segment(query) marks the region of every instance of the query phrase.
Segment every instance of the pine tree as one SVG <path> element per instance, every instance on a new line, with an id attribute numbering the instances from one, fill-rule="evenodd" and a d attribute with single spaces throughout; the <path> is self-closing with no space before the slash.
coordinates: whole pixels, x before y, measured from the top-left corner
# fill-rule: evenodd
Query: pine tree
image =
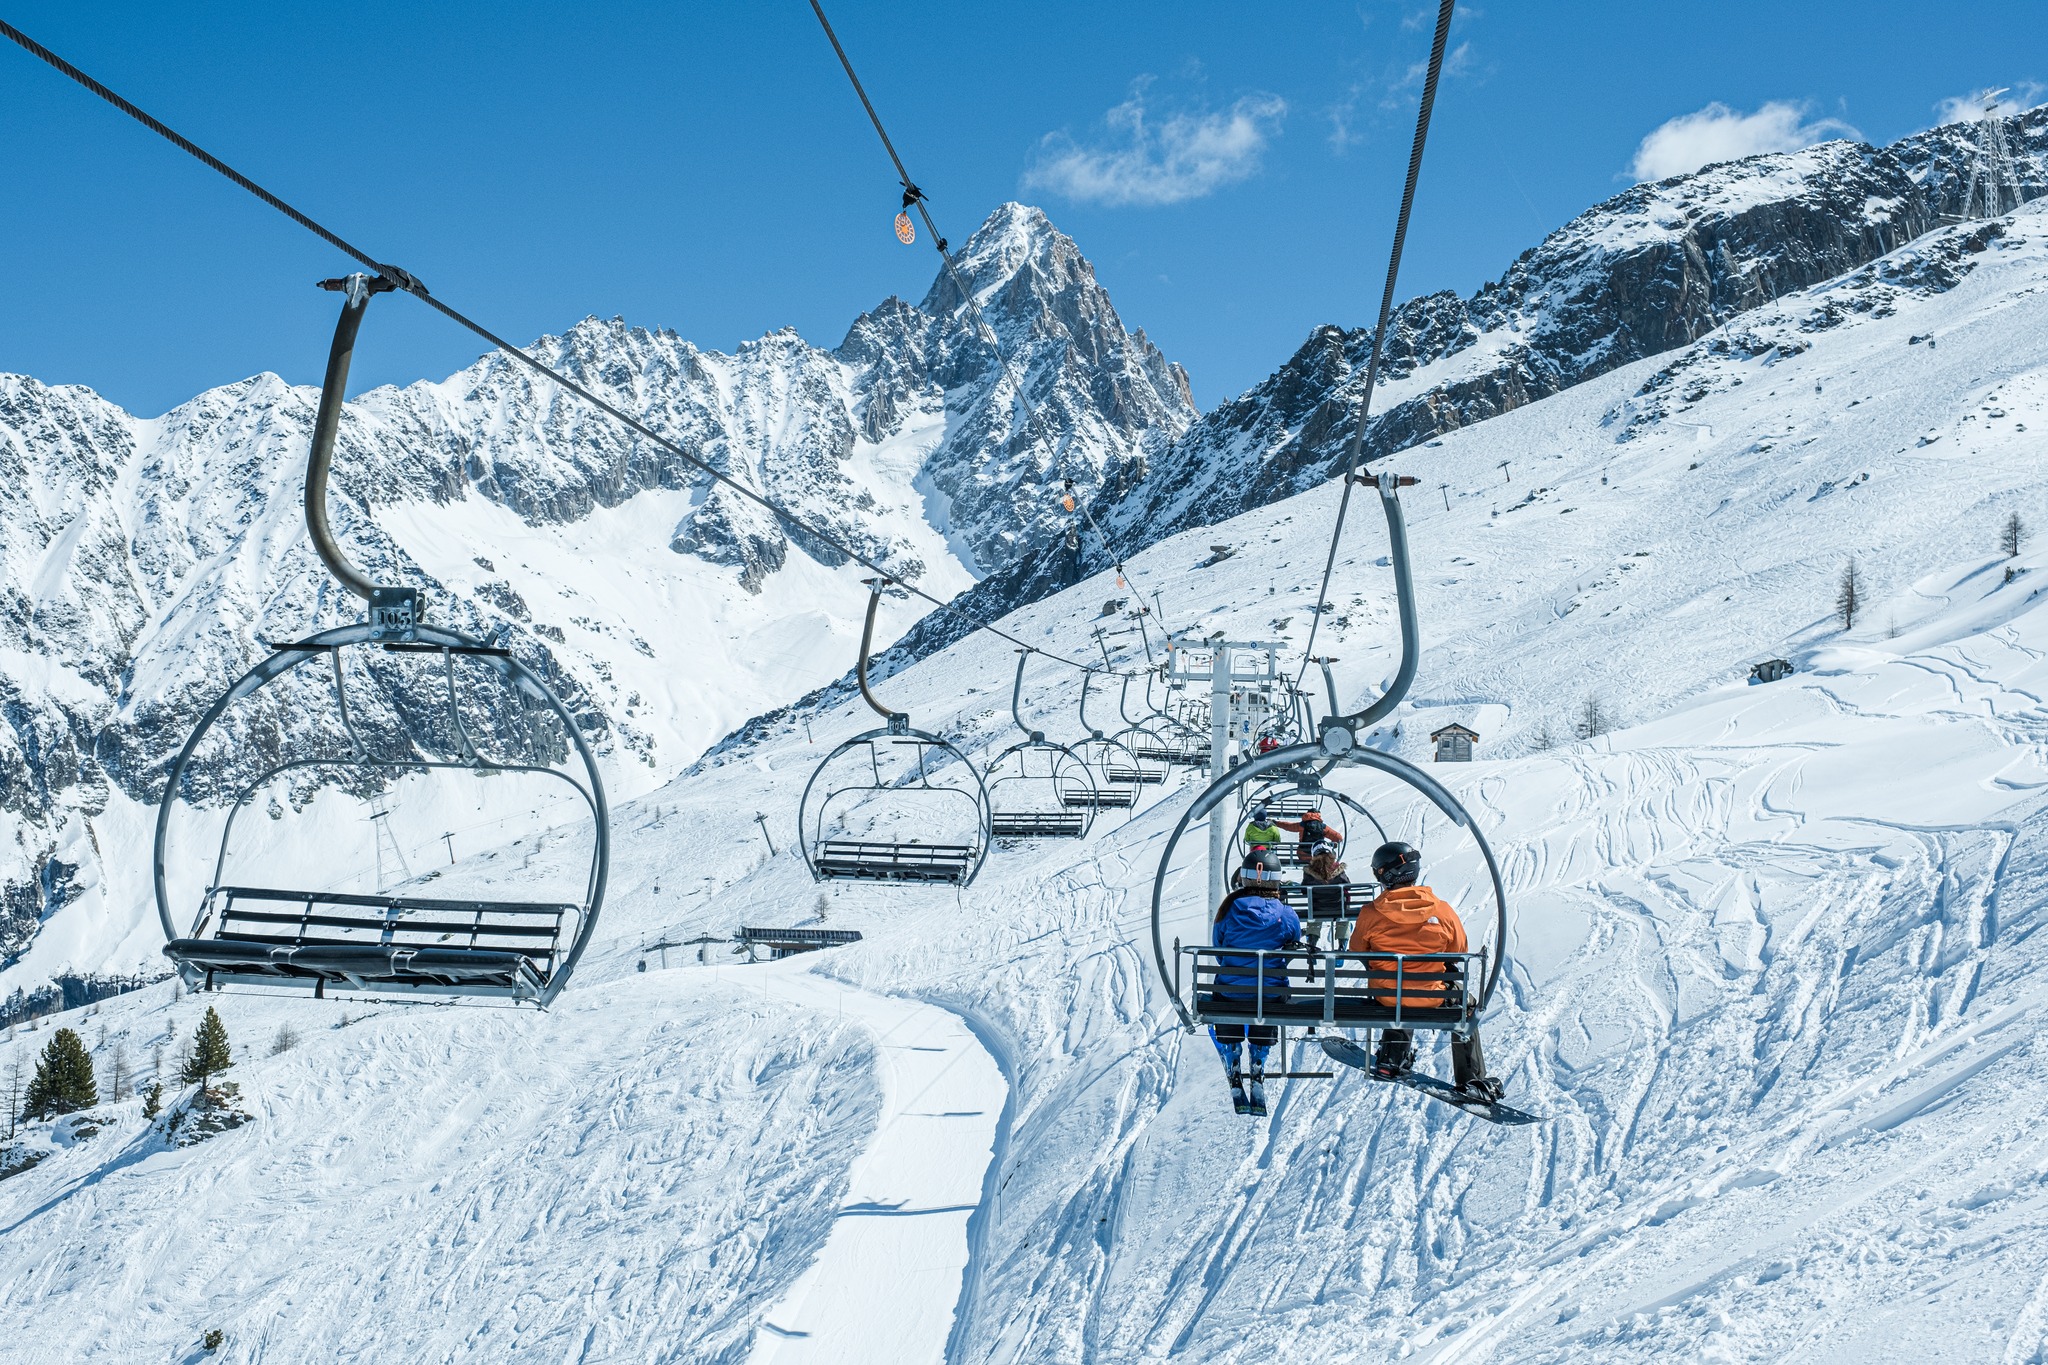
<path id="1" fill-rule="evenodd" d="M 1847 563 L 1839 580 L 1836 607 L 1844 631 L 1853 629 L 1856 617 L 1860 609 L 1862 596 L 1860 575 L 1855 561 L 1852 557 Z"/>
<path id="2" fill-rule="evenodd" d="M 65 1114 L 92 1107 L 99 1100 L 90 1057 L 78 1035 L 69 1028 L 60 1028 L 45 1048 L 38 1062 L 35 1075 L 29 1086 L 25 1110 L 31 1117 L 42 1118 L 52 1113 Z"/>
<path id="3" fill-rule="evenodd" d="M 2018 556 L 2028 536 L 2028 529 L 2017 511 L 2010 513 L 2001 530 L 2000 548 L 2005 557 L 2013 558 Z"/>
<path id="4" fill-rule="evenodd" d="M 198 1083 L 203 1090 L 212 1075 L 230 1068 L 232 1064 L 227 1032 L 215 1009 L 209 1006 L 196 1031 L 190 1049 L 181 1067 L 180 1080 L 186 1084 Z"/>
<path id="5" fill-rule="evenodd" d="M 161 1111 L 162 1105 L 162 1087 L 160 1082 L 153 1082 L 145 1093 L 145 1099 L 143 1109 L 143 1116 L 147 1119 L 155 1119 Z"/>

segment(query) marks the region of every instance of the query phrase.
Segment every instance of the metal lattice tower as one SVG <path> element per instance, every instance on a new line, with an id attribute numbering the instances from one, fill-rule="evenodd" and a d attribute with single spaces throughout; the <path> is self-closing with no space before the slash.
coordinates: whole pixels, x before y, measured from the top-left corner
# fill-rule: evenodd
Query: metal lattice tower
<path id="1" fill-rule="evenodd" d="M 1986 92 L 1982 97 L 1982 110 L 1977 119 L 1977 151 L 1972 160 L 1970 177 L 1963 200 L 1962 217 L 1967 219 L 2000 217 L 2018 206 L 2019 193 L 2013 172 L 2003 119 L 1998 116 L 2000 99 L 2008 90 L 2003 88 Z"/>

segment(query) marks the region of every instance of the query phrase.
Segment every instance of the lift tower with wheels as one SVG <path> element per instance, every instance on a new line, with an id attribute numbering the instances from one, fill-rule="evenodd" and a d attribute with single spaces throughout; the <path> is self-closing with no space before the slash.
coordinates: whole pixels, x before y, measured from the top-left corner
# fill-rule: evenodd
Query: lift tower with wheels
<path id="1" fill-rule="evenodd" d="M 1209 714 L 1210 736 L 1209 770 L 1212 785 L 1226 777 L 1239 759 L 1231 750 L 1257 733 L 1283 687 L 1279 664 L 1284 643 L 1269 641 L 1231 641 L 1219 635 L 1205 639 L 1182 635 L 1169 639 L 1168 682 L 1180 684 L 1207 683 L 1210 694 Z M 1223 822 L 1223 807 L 1216 808 L 1209 825 L 1209 904 L 1220 904 L 1227 888 L 1231 831 Z"/>

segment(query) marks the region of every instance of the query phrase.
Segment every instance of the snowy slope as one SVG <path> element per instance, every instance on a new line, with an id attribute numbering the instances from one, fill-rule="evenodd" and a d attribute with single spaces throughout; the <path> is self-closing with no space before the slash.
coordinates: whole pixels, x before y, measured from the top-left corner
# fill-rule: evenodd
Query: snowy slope
<path id="1" fill-rule="evenodd" d="M 1209 1043 L 1181 1033 L 1151 972 L 1145 913 L 1162 839 L 1193 788 L 1173 788 L 1084 842 L 1002 849 L 968 892 L 814 887 L 786 846 L 797 792 L 828 745 L 865 723 L 854 702 L 762 730 L 618 815 L 619 861 L 600 944 L 552 1013 L 215 996 L 239 1044 L 256 1052 L 287 1018 L 309 1041 L 236 1068 L 258 1121 L 186 1151 L 160 1151 L 132 1112 L 0 1188 L 0 1290 L 36 1360 L 178 1358 L 219 1325 L 226 1359 L 797 1359 L 807 1331 L 864 1346 L 851 1360 L 2036 1360 L 2048 1351 L 2045 914 L 2048 898 L 2048 554 L 1996 555 L 2005 513 L 2048 527 L 2034 444 L 2048 427 L 2048 213 L 2023 211 L 1992 234 L 1964 225 L 1891 254 L 1871 273 L 1786 297 L 1670 356 L 1637 363 L 1394 460 L 1428 482 L 1409 496 L 1428 652 L 1394 743 L 1413 754 L 1438 719 L 1487 715 L 1478 763 L 1443 770 L 1507 856 L 1515 964 L 1487 1025 L 1488 1055 L 1544 1127 L 1503 1132 L 1353 1077 L 1288 1083 L 1268 1123 L 1232 1116 Z M 1146 552 L 1170 625 L 1301 637 L 1336 489 L 1324 487 Z M 1002 739 L 1012 654 L 980 636 L 887 680 L 885 699 L 983 753 Z M 1368 506 L 1344 546 L 1335 631 L 1349 703 L 1392 666 L 1383 534 Z M 771 969 L 640 945 L 810 918 L 820 908 L 863 943 Z M 82 1030 L 137 1057 L 206 1002 L 159 987 L 106 1003 Z M 1099 578 L 1013 615 L 1007 628 L 1077 655 L 1110 584 Z M 1460 851 L 1442 824 L 1361 778 L 1353 788 L 1444 869 Z M 1073 677 L 1041 660 L 1026 679 L 1027 720 L 1072 736 Z M 927 1106 L 878 1050 L 944 1048 L 936 1073 L 966 1078 Z M 1538 749 L 1595 690 L 1628 726 L 1589 743 Z M 1848 633 L 1827 622 L 1837 575 L 1854 553 L 1873 605 Z M 1200 932 L 1199 869 L 1174 881 L 1168 933 Z M 1787 682 L 1745 686 L 1746 664 L 1776 654 L 1801 666 Z M 774 857 L 733 811 L 782 811 Z M 894 1256 L 848 1255 L 847 1237 L 887 1234 Z M 925 1042 L 933 1009 L 961 1024 Z M 48 1035 L 15 1036 L 0 1066 Z M 1212 542 L 1239 553 L 1200 570 Z"/>

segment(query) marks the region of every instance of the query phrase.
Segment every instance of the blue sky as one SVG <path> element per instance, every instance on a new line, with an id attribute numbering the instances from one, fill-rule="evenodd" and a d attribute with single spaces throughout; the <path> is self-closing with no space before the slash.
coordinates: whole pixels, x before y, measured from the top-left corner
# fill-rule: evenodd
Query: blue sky
<path id="1" fill-rule="evenodd" d="M 894 177 L 803 0 L 714 5 L 157 5 L 16 0 L 5 16 L 271 188 L 516 340 L 613 313 L 722 349 L 785 324 L 832 346 L 854 315 L 888 295 L 922 296 L 936 258 L 893 241 Z M 1358 325 L 1374 310 L 1431 11 L 1419 3 L 952 4 L 842 0 L 827 7 L 943 228 L 959 240 L 1004 198 L 1039 202 L 1095 263 L 1122 315 L 1188 368 L 1205 409 L 1265 377 L 1321 321 Z M 1710 150 L 1784 145 L 1850 129 L 1880 144 L 1936 122 L 1943 102 L 1982 88 L 2048 82 L 2048 7 L 2035 0 L 1978 3 L 1476 3 L 1460 12 L 1402 287 L 1470 291 L 1553 228 L 1635 178 Z M 90 386 L 145 415 L 259 370 L 317 383 L 334 302 L 310 286 L 346 263 L 327 247 L 6 44 L 0 55 L 0 135 L 7 149 L 0 212 L 0 369 Z M 373 312 L 356 359 L 359 384 L 444 376 L 475 358 L 474 342 L 413 302 L 392 299 Z"/>

